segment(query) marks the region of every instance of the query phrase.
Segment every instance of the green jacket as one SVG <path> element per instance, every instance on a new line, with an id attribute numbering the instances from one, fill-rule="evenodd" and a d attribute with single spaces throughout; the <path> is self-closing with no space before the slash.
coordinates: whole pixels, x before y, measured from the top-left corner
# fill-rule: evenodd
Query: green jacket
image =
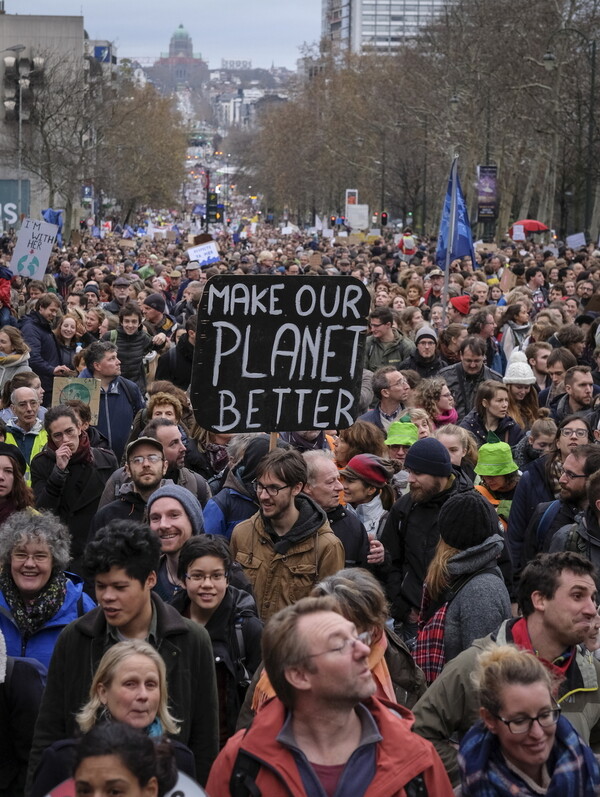
<path id="1" fill-rule="evenodd" d="M 393 330 L 394 334 L 394 338 L 391 342 L 383 343 L 378 339 L 371 335 L 367 337 L 365 345 L 365 369 L 374 372 L 383 366 L 392 365 L 399 368 L 400 363 L 416 350 L 415 344 L 397 330 Z"/>
<path id="2" fill-rule="evenodd" d="M 170 708 L 174 717 L 181 721 L 180 732 L 176 739 L 190 748 L 195 758 L 197 778 L 202 784 L 206 782 L 210 767 L 218 751 L 218 714 L 216 680 L 211 640 L 205 629 L 197 623 L 184 618 L 172 607 L 153 594 L 151 598 L 156 612 L 156 642 L 154 646 L 162 656 L 166 666 Z M 107 624 L 102 610 L 97 608 L 70 623 L 59 635 L 50 663 L 47 682 L 36 725 L 29 763 L 27 793 L 44 749 L 56 741 L 74 737 L 78 734 L 74 716 L 88 700 L 92 677 L 104 653 L 115 643 L 107 633 Z"/>
<path id="3" fill-rule="evenodd" d="M 471 676 L 476 667 L 478 657 L 485 648 L 493 644 L 512 644 L 511 627 L 515 620 L 506 620 L 496 633 L 475 641 L 471 646 L 449 662 L 413 708 L 415 723 L 413 730 L 433 743 L 445 766 L 453 785 L 457 785 L 460 781 L 456 744 L 479 718 L 479 704 Z M 567 671 L 566 679 L 560 684 L 558 702 L 561 706 L 563 714 L 572 724 L 585 742 L 590 745 L 597 755 L 600 751 L 600 661 L 578 647 L 575 657 Z"/>

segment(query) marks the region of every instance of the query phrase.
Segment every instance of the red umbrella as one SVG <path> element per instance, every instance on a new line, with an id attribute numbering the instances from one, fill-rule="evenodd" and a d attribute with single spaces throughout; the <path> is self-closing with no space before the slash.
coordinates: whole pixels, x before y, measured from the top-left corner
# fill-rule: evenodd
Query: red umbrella
<path id="1" fill-rule="evenodd" d="M 539 221 L 530 219 L 525 219 L 514 222 L 509 229 L 509 233 L 512 237 L 513 231 L 513 225 L 521 225 L 526 233 L 537 233 L 542 232 L 550 230 L 546 225 Z"/>

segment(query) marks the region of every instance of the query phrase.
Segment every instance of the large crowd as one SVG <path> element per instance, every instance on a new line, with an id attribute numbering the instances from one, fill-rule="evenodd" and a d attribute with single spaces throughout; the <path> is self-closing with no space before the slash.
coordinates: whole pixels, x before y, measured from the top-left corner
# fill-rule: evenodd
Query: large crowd
<path id="1" fill-rule="evenodd" d="M 600 617 L 597 610 L 600 549 L 600 251 L 507 242 L 453 262 L 447 275 L 435 264 L 435 245 L 406 229 L 400 237 L 354 243 L 264 228 L 248 238 L 219 235 L 220 262 L 205 268 L 187 258 L 187 241 L 84 237 L 78 244 L 55 249 L 42 280 L 0 274 L 0 734 L 0 797 L 42 797 L 73 776 L 77 794 L 104 794 L 117 783 L 134 797 L 160 797 L 194 782 L 209 795 L 397 796 L 600 795 Z M 371 296 L 357 419 L 349 428 L 227 434 L 199 427 L 190 398 L 197 325 L 206 281 L 217 274 L 344 277 L 360 279 Z M 16 239 L 6 234 L 0 240 L 2 265 L 7 265 Z"/>

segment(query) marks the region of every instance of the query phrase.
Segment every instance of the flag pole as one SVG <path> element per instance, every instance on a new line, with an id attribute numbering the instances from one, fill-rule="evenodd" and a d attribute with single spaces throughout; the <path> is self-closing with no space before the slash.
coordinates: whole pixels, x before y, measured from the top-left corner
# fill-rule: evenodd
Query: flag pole
<path id="1" fill-rule="evenodd" d="M 450 181 L 451 179 L 451 194 L 450 217 L 448 233 L 448 239 L 446 243 L 446 250 L 443 293 L 442 312 L 442 325 L 445 326 L 447 314 L 447 308 L 449 297 L 449 272 L 456 235 L 457 221 L 457 181 L 458 155 L 455 155 L 452 163 Z"/>

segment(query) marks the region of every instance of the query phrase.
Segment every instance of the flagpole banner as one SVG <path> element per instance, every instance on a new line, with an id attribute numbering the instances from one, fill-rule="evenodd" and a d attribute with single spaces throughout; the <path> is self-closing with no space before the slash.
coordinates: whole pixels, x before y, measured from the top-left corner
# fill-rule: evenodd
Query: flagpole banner
<path id="1" fill-rule="evenodd" d="M 455 260 L 469 255 L 475 268 L 476 263 L 471 230 L 465 198 L 461 186 L 457 168 L 458 156 L 453 162 L 444 203 L 440 225 L 436 255 L 436 262 L 439 268 L 446 269 Z"/>
<path id="2" fill-rule="evenodd" d="M 480 165 L 477 167 L 478 173 L 477 190 L 478 200 L 478 221 L 482 222 L 496 219 L 497 215 L 497 166 L 487 165 Z"/>

